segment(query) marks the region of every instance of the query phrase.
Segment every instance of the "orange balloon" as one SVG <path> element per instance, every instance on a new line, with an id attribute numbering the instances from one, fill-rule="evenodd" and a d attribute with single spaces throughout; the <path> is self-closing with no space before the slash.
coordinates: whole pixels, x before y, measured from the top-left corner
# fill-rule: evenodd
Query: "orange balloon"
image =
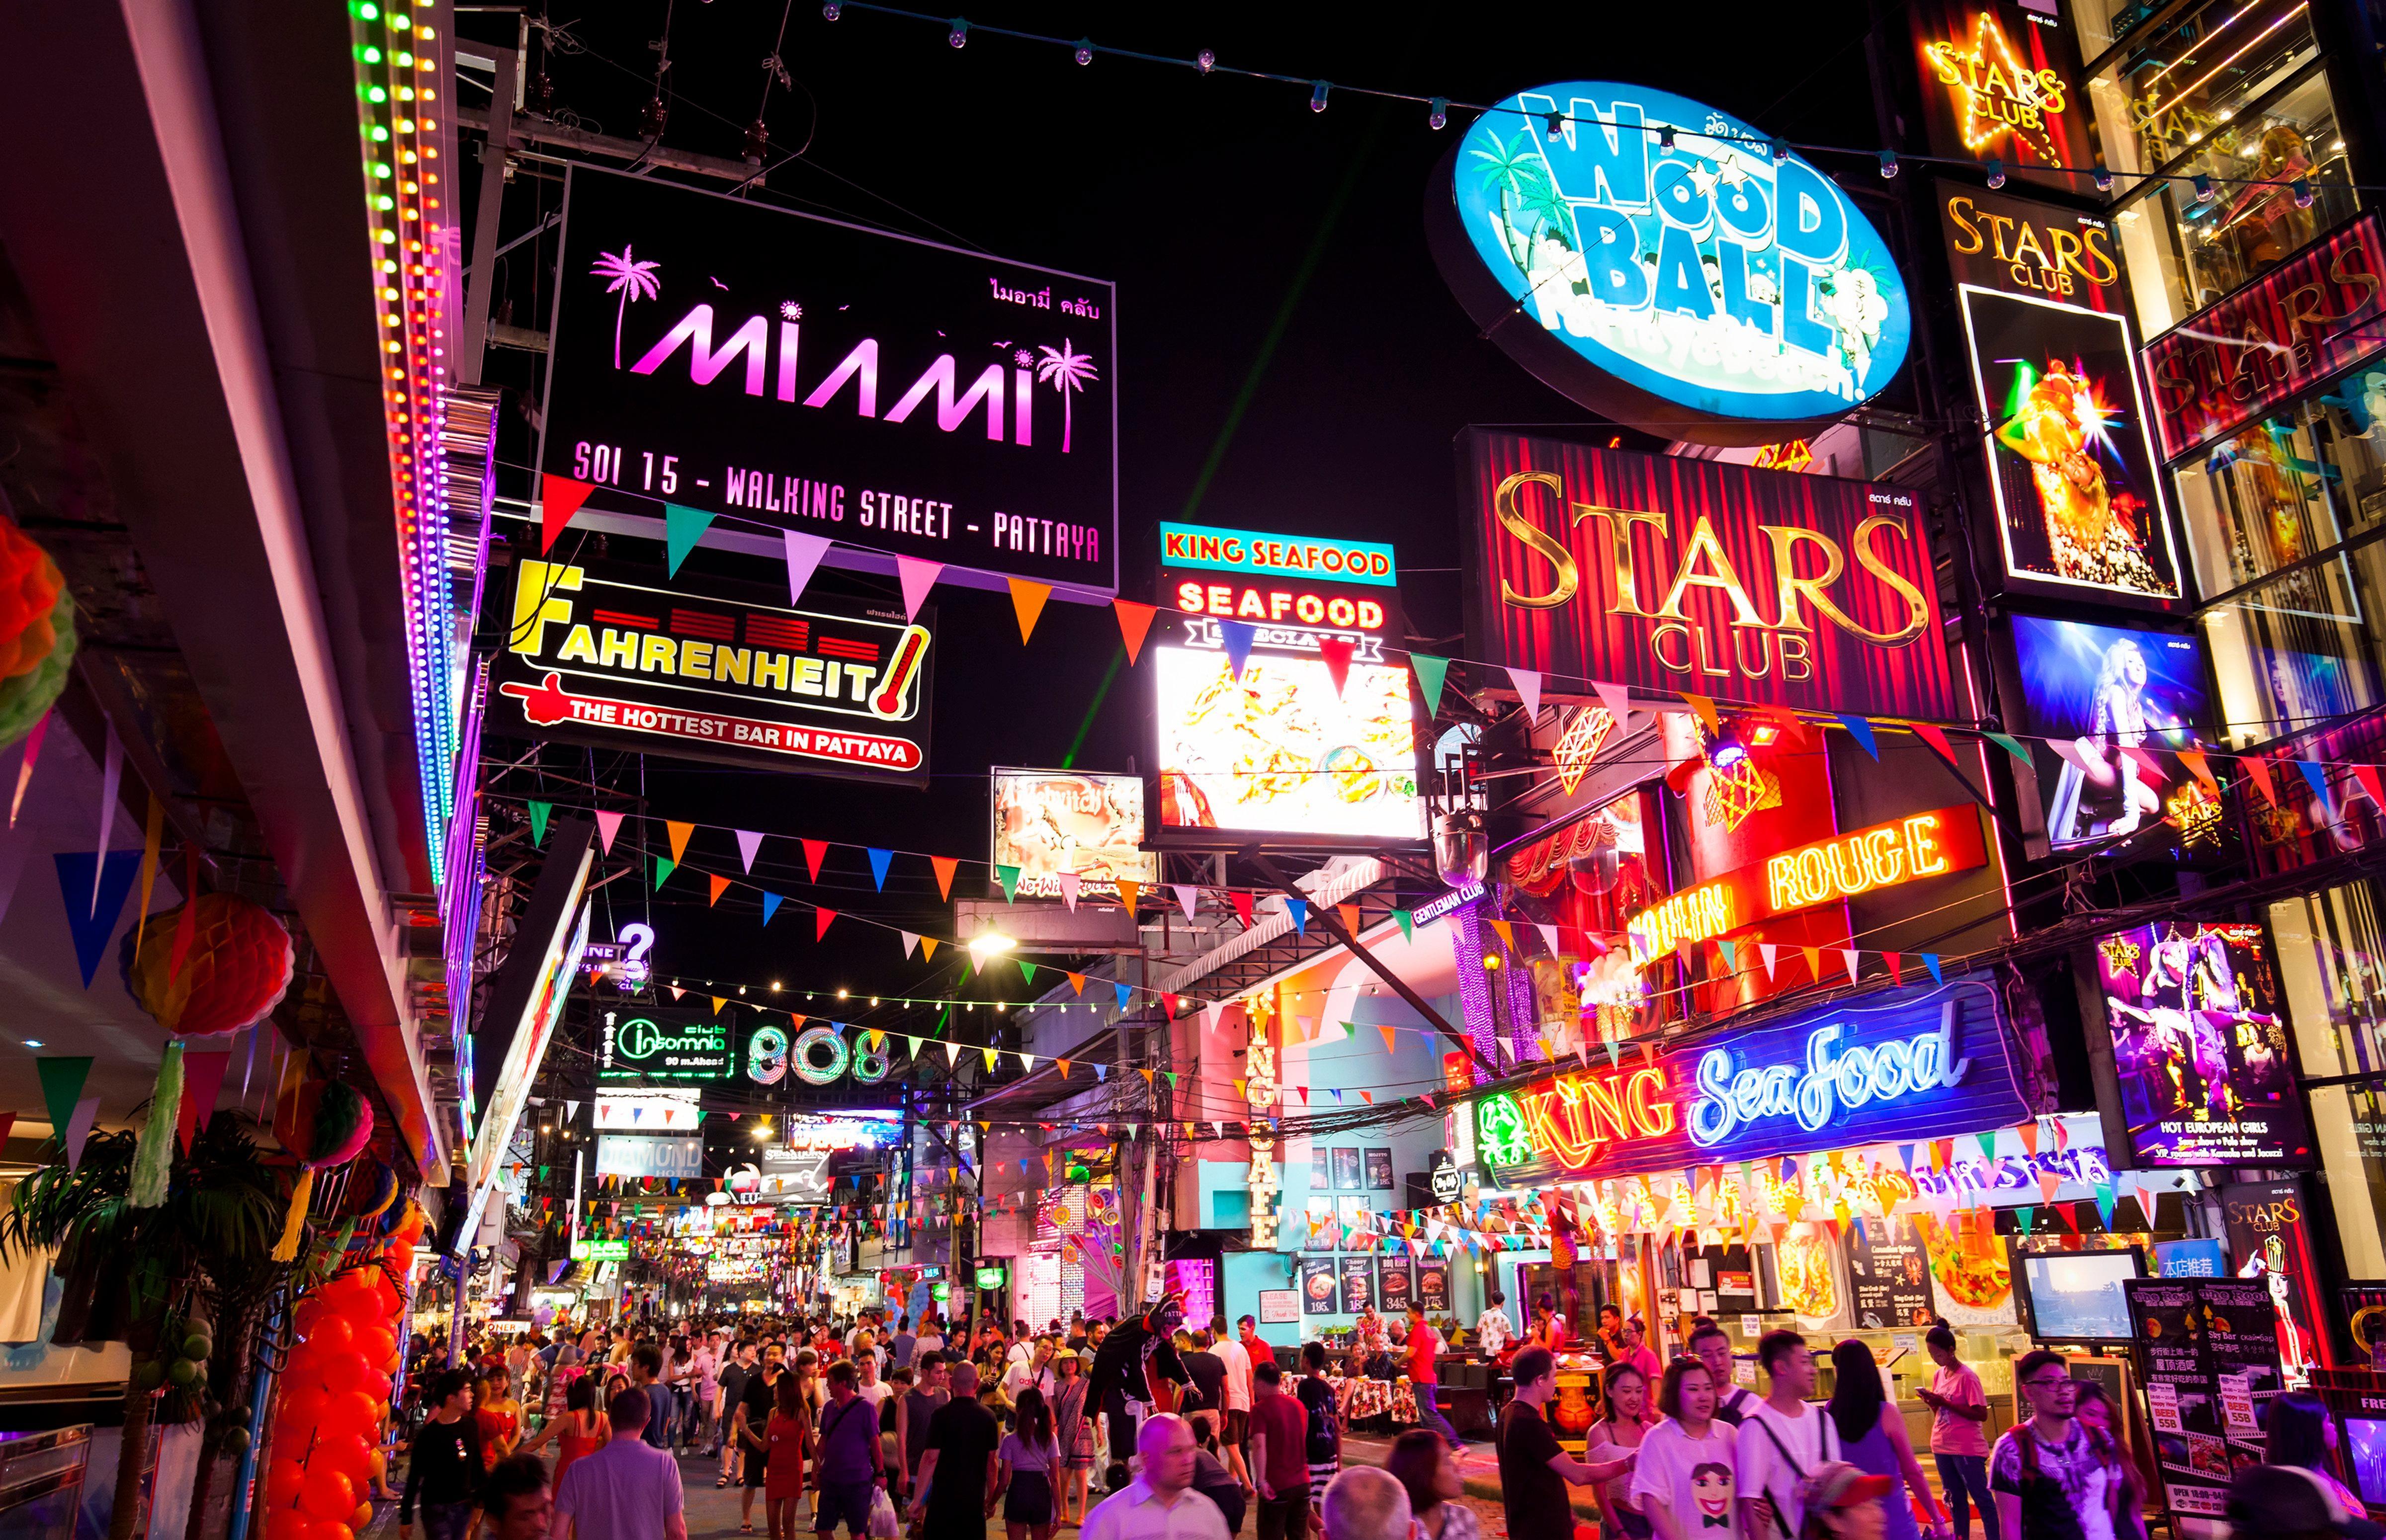
<path id="1" fill-rule="evenodd" d="M 377 1367 L 387 1364 L 396 1351 L 396 1335 L 386 1324 L 373 1324 L 355 1331 L 354 1349 L 370 1364 Z"/>
<path id="2" fill-rule="evenodd" d="M 349 1392 L 330 1397 L 320 1421 L 320 1425 L 327 1433 L 349 1433 L 370 1439 L 378 1427 L 379 1412 L 373 1398 L 360 1392 Z"/>
<path id="3" fill-rule="evenodd" d="M 304 1469 L 296 1459 L 276 1457 L 269 1462 L 266 1478 L 266 1506 L 270 1509 L 287 1509 L 295 1502 L 304 1474 Z"/>
<path id="4" fill-rule="evenodd" d="M 373 1512 L 370 1503 L 361 1503 L 347 1522 L 352 1530 L 360 1531 L 369 1526 L 372 1520 Z"/>
<path id="5" fill-rule="evenodd" d="M 275 1509 L 268 1519 L 265 1531 L 266 1540 L 309 1540 L 309 1533 L 316 1523 L 304 1511 L 295 1507 L 283 1507 Z"/>
<path id="6" fill-rule="evenodd" d="M 323 1383 L 333 1396 L 352 1392 L 370 1393 L 376 1373 L 367 1356 L 350 1349 L 329 1359 L 323 1367 Z"/>
<path id="7" fill-rule="evenodd" d="M 308 1338 L 308 1346 L 320 1353 L 334 1356 L 354 1347 L 354 1327 L 333 1300 L 324 1299 L 314 1321 L 314 1329 Z"/>
<path id="8" fill-rule="evenodd" d="M 377 1447 L 370 1451 L 368 1460 L 367 1472 L 370 1479 L 376 1482 L 382 1481 L 385 1477 L 387 1466 L 385 1452 Z"/>
<path id="9" fill-rule="evenodd" d="M 295 1435 L 302 1448 L 321 1423 L 329 1405 L 329 1396 L 320 1388 L 302 1385 L 284 1387 L 281 1396 L 274 1440 L 278 1446 L 286 1436 Z"/>
<path id="10" fill-rule="evenodd" d="M 357 1506 L 356 1486 L 348 1476 L 339 1471 L 319 1467 L 310 1461 L 304 1476 L 298 1497 L 298 1509 L 314 1519 L 345 1521 Z"/>
<path id="11" fill-rule="evenodd" d="M 325 1434 L 307 1461 L 308 1470 L 325 1469 L 337 1471 L 355 1481 L 360 1481 L 367 1475 L 369 1460 L 373 1451 L 368 1439 L 355 1433 Z"/>
<path id="12" fill-rule="evenodd" d="M 302 1341 L 309 1337 L 324 1312 L 323 1308 L 320 1301 L 310 1296 L 301 1300 L 293 1312 L 292 1321 L 295 1333 Z"/>
<path id="13" fill-rule="evenodd" d="M 348 1523 L 342 1521 L 324 1521 L 309 1524 L 303 1540 L 355 1540 L 355 1533 Z"/>

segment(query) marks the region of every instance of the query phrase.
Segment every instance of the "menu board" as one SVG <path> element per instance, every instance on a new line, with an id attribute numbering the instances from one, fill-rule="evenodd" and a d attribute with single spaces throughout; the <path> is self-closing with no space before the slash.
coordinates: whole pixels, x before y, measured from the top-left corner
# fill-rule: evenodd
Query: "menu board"
<path id="1" fill-rule="evenodd" d="M 1313 1191 L 1330 1191 L 1332 1186 L 1330 1169 L 1330 1150 L 1325 1146 L 1312 1146 L 1309 1187 Z"/>
<path id="2" fill-rule="evenodd" d="M 1303 1314 L 1313 1316 L 1336 1314 L 1338 1302 L 1336 1263 L 1333 1258 L 1301 1258 L 1299 1262 L 1300 1291 Z"/>
<path id="3" fill-rule="evenodd" d="M 1942 1217 L 1925 1212 L 1914 1216 L 1914 1223 L 1926 1243 L 1933 1300 L 1938 1311 L 1954 1328 L 2016 1324 L 2018 1320 L 2005 1242 L 1994 1233 L 1992 1214 L 1957 1211 Z"/>
<path id="4" fill-rule="evenodd" d="M 1450 1308 L 1449 1270 L 1447 1262 L 1438 1260 L 1419 1260 L 1416 1269 L 1416 1298 L 1428 1313 L 1447 1313 Z"/>
<path id="5" fill-rule="evenodd" d="M 2266 1283 L 2214 1279 L 2138 1279 L 2122 1283 L 2144 1374 L 2146 1409 L 2169 1511 L 2176 1516 L 2216 1518 L 2224 1515 L 2231 1473 L 2262 1459 L 2261 1408 L 2283 1388 L 2278 1362 L 2275 1310 Z"/>
<path id="6" fill-rule="evenodd" d="M 1371 1191 L 1394 1191 L 1395 1184 L 1392 1151 L 1388 1148 L 1366 1148 L 1364 1152 L 1364 1171 L 1367 1189 Z"/>
<path id="7" fill-rule="evenodd" d="M 1862 1219 L 1847 1229 L 1847 1263 L 1854 1326 L 1861 1331 L 1929 1327 L 1935 1313 L 1925 1246 L 1910 1217 L 1896 1215 L 1884 1219 Z"/>
<path id="8" fill-rule="evenodd" d="M 1380 1308 L 1388 1315 L 1407 1310 L 1414 1298 L 1414 1271 L 1412 1257 L 1402 1254 L 1384 1257 L 1379 1263 Z"/>
<path id="9" fill-rule="evenodd" d="M 1345 1257 L 1338 1259 L 1342 1313 L 1357 1314 L 1375 1304 L 1375 1258 Z"/>

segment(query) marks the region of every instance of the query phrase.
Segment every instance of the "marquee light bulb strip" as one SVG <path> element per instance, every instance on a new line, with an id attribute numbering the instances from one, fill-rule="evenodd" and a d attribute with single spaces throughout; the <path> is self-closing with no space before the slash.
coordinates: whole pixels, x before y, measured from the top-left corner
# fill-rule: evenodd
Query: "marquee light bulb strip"
<path id="1" fill-rule="evenodd" d="M 440 853 L 456 803 L 455 639 L 446 558 L 447 507 L 440 448 L 459 249 L 452 133 L 439 92 L 453 74 L 449 42 L 407 9 L 363 0 L 347 0 L 347 13 L 358 108 L 359 144 L 383 369 L 381 382 L 400 561 L 412 703 L 428 849 Z M 444 880 L 442 862 L 433 860 L 433 875 Z"/>

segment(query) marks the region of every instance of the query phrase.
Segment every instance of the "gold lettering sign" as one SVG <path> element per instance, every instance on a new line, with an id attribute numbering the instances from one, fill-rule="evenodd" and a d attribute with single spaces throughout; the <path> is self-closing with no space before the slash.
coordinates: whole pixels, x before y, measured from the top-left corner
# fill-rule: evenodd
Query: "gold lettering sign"
<path id="1" fill-rule="evenodd" d="M 2071 87 L 2057 69 L 2032 68 L 2010 40 L 1993 14 L 1984 9 L 1975 14 L 1967 40 L 1925 43 L 1922 56 L 1938 82 L 1945 87 L 1956 112 L 1964 147 L 1983 154 L 2010 137 L 2016 159 L 2033 159 L 2042 164 L 2062 164 L 2062 157 L 2047 121 L 2065 112 Z"/>
<path id="2" fill-rule="evenodd" d="M 1947 194 L 1942 207 L 1948 244 L 1959 279 L 1998 280 L 2008 290 L 2072 302 L 2118 282 L 2120 274 L 2110 231 L 2101 223 L 2046 206 L 2003 198 L 1986 199 L 1966 191 Z"/>

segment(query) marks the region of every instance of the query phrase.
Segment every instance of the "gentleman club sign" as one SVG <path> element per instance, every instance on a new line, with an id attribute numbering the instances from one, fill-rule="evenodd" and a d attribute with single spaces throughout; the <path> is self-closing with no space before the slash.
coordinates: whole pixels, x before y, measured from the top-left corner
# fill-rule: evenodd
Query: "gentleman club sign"
<path id="1" fill-rule="evenodd" d="M 1956 717 L 1924 513 L 1913 493 L 1897 487 L 1692 459 L 1626 453 L 1471 429 L 1463 453 L 1473 501 L 1477 568 L 1468 630 L 1476 657 L 1507 667 L 1756 705 L 1928 719 Z"/>

